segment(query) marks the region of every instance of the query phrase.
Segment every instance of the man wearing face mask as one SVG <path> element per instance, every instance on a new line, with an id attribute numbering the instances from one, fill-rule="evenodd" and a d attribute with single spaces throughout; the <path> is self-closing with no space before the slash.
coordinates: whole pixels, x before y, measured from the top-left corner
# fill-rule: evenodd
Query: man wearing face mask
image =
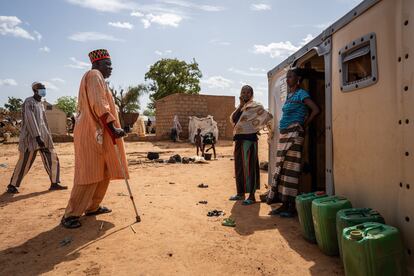
<path id="1" fill-rule="evenodd" d="M 32 88 L 34 95 L 26 99 L 25 100 L 22 107 L 22 125 L 19 142 L 19 149 L 20 155 L 14 171 L 13 175 L 7 188 L 7 193 L 19 193 L 18 189 L 24 177 L 29 171 L 35 159 L 38 151 L 40 152 L 44 166 L 49 176 L 51 183 L 49 190 L 64 190 L 68 187 L 59 185 L 60 181 L 60 166 L 58 157 L 54 149 L 54 147 L 47 121 L 44 108 L 41 99 L 46 96 L 46 88 L 42 83 L 34 82 Z"/>
<path id="2" fill-rule="evenodd" d="M 81 226 L 79 219 L 82 215 L 93 216 L 111 212 L 109 208 L 100 205 L 106 193 L 110 180 L 124 179 L 122 171 L 114 144 L 115 143 L 119 150 L 121 162 L 127 177 L 128 173 L 127 164 L 123 140 L 125 133 L 121 127 L 112 95 L 105 80 L 110 77 L 112 70 L 111 59 L 107 50 L 99 49 L 88 54 L 92 64 L 92 69 L 85 73 L 80 84 L 78 99 L 78 113 L 74 130 L 75 167 L 74 184 L 66 210 L 61 222 L 62 226 L 66 228 L 77 228 Z"/>

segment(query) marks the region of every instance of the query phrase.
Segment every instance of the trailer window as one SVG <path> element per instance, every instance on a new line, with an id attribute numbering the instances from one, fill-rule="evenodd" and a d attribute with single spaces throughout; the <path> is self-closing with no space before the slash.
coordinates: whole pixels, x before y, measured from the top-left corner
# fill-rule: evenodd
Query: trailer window
<path id="1" fill-rule="evenodd" d="M 372 85 L 376 83 L 378 79 L 377 74 L 377 63 L 375 33 L 371 33 L 353 41 L 341 49 L 339 53 L 340 57 L 340 70 L 339 70 L 341 81 L 341 89 L 343 92 L 347 92 Z"/>

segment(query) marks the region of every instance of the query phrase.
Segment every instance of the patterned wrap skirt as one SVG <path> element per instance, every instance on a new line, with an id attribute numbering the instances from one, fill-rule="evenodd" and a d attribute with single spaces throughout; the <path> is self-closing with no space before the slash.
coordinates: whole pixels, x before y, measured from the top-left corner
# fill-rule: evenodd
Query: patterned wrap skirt
<path id="1" fill-rule="evenodd" d="M 274 175 L 272 181 L 268 196 L 268 200 L 272 200 L 276 197 L 283 202 L 294 202 L 296 195 L 297 197 L 299 186 L 299 180 L 301 172 L 302 154 L 305 133 L 301 125 L 297 123 L 291 125 L 286 129 L 280 131 L 279 141 L 277 147 L 276 166 L 276 170 Z"/>

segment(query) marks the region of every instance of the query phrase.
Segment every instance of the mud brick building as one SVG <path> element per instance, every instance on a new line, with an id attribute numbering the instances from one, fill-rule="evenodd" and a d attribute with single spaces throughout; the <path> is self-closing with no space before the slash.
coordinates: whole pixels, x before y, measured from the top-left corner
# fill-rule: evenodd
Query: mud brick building
<path id="1" fill-rule="evenodd" d="M 205 117 L 210 114 L 218 124 L 219 132 L 219 138 L 224 139 L 231 139 L 233 128 L 229 118 L 231 114 L 235 109 L 235 97 L 233 96 L 196 95 L 178 94 L 173 94 L 156 101 L 156 135 L 157 139 L 168 139 L 173 123 L 174 114 L 178 116 L 184 132 L 180 136 L 181 139 L 188 139 L 188 132 L 189 116 Z"/>

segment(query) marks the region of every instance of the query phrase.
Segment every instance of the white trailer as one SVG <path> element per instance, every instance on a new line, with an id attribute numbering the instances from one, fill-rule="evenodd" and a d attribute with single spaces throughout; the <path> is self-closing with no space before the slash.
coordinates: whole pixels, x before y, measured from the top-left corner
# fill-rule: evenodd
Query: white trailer
<path id="1" fill-rule="evenodd" d="M 355 207 L 370 207 L 379 211 L 384 216 L 387 223 L 399 228 L 403 235 L 410 275 L 414 275 L 414 22 L 414 0 L 366 0 L 330 26 L 317 37 L 304 46 L 268 73 L 269 97 L 269 108 L 275 118 L 275 130 L 277 128 L 287 91 L 285 80 L 287 70 L 292 67 L 306 68 L 304 88 L 309 91 L 313 100 L 321 107 L 322 113 L 315 119 L 307 134 L 304 150 L 305 168 L 301 183 L 302 191 L 325 189 L 330 194 L 343 195 L 350 199 Z M 275 168 L 276 145 L 278 137 L 277 132 L 270 148 L 269 184 Z"/>

